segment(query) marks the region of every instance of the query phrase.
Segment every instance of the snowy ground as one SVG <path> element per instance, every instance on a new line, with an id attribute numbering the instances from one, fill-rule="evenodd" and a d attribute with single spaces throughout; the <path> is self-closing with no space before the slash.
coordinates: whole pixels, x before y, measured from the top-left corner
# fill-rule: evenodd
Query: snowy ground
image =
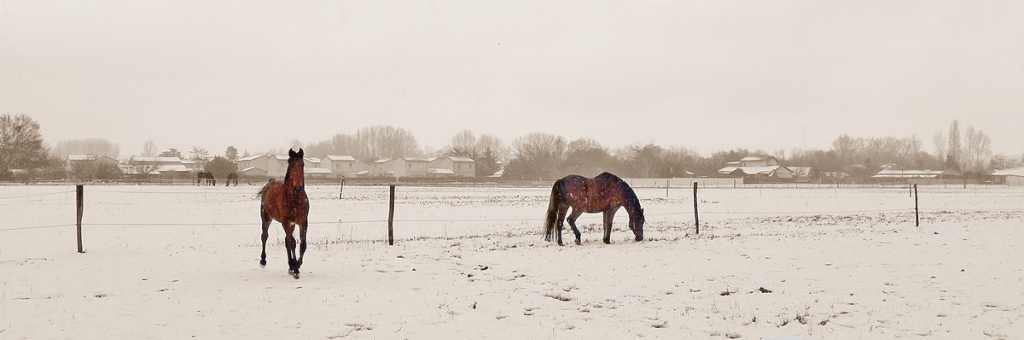
<path id="1" fill-rule="evenodd" d="M 1024 189 L 1002 187 L 920 188 L 921 227 L 914 227 L 914 201 L 906 188 L 703 189 L 699 193 L 701 233 L 695 236 L 691 189 L 637 189 L 647 215 L 646 242 L 632 242 L 624 210 L 617 213 L 612 245 L 601 244 L 600 215 L 583 215 L 584 244 L 561 247 L 541 241 L 540 231 L 550 188 L 397 188 L 394 247 L 386 244 L 387 187 L 346 187 L 340 200 L 338 186 L 311 186 L 310 244 L 299 281 L 288 275 L 280 225 L 272 225 L 267 268 L 259 268 L 259 216 L 254 187 L 85 186 L 84 254 L 76 253 L 74 186 L 0 186 L 0 338 L 299 338 L 358 339 L 449 338 L 584 339 L 601 338 L 880 339 L 911 338 L 1018 339 L 1024 337 Z"/>

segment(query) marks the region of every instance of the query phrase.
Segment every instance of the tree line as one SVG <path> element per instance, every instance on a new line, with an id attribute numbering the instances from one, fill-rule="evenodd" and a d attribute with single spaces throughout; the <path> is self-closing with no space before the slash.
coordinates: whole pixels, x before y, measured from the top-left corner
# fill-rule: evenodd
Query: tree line
<path id="1" fill-rule="evenodd" d="M 502 178 L 516 180 L 553 180 L 569 174 L 593 176 L 606 171 L 625 177 L 715 177 L 725 164 L 749 156 L 774 156 L 785 166 L 812 168 L 811 178 L 822 177 L 829 172 L 844 172 L 856 179 L 866 179 L 884 167 L 894 166 L 903 169 L 951 169 L 972 176 L 981 176 L 991 171 L 1024 164 L 1024 155 L 1017 157 L 991 154 L 991 140 L 982 130 L 969 126 L 961 133 L 958 121 L 954 120 L 947 132 L 939 131 L 933 136 L 934 152 L 926 151 L 923 142 L 915 135 L 906 138 L 884 137 L 854 137 L 844 134 L 837 137 L 828 150 L 812 149 L 793 149 L 787 157 L 785 150 L 768 151 L 740 148 L 720 151 L 704 156 L 684 146 L 664 147 L 651 143 L 611 148 L 589 137 L 571 140 L 549 133 L 532 133 L 517 137 L 507 144 L 499 137 L 462 130 L 452 136 L 448 145 L 436 150 L 420 146 L 413 133 L 398 127 L 377 125 L 361 128 L 353 134 L 339 133 L 328 139 L 306 143 L 293 139 L 291 148 L 303 147 L 309 156 L 348 155 L 365 162 L 398 157 L 468 157 L 476 160 L 477 176 L 490 176 L 502 170 Z M 120 147 L 102 138 L 58 141 L 52 149 L 44 144 L 39 131 L 39 124 L 26 115 L 0 115 L 0 180 L 11 180 L 18 176 L 39 179 L 62 179 L 66 177 L 65 162 L 67 155 L 86 154 L 119 159 Z M 186 155 L 174 147 L 160 152 L 155 142 L 148 140 L 143 146 L 141 156 L 177 157 L 194 160 L 217 174 L 233 171 L 233 161 L 250 155 L 248 151 L 240 153 L 233 145 L 207 163 L 211 152 L 195 145 Z M 76 178 L 115 178 L 121 175 L 119 169 L 84 166 L 71 170 Z M 268 149 L 266 153 L 284 153 L 282 149 Z"/>

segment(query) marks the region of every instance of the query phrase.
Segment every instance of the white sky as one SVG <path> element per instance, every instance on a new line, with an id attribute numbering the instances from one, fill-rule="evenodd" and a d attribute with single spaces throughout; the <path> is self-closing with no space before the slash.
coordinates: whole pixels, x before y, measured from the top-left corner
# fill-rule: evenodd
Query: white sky
<path id="1" fill-rule="evenodd" d="M 459 129 L 500 136 L 505 143 L 530 132 L 548 132 L 570 139 L 590 137 L 613 149 L 636 142 L 689 147 L 703 154 L 739 147 L 764 150 L 825 149 L 843 132 L 855 137 L 907 137 L 917 133 L 927 151 L 933 152 L 932 135 L 958 118 L 963 129 L 971 125 L 991 135 L 993 151 L 1017 157 L 1024 153 L 1024 1 L 615 1 L 346 1 L 342 2 L 182 1 L 0 1 L 0 113 L 28 114 L 40 123 L 45 141 L 54 146 L 58 140 L 98 137 L 120 144 L 122 157 L 140 153 L 144 142 L 152 138 L 162 151 L 172 147 L 188 152 L 194 144 L 220 155 L 228 145 L 253 152 L 288 147 L 292 138 L 309 143 L 372 125 L 393 125 L 413 132 L 421 145 L 441 149 Z"/>

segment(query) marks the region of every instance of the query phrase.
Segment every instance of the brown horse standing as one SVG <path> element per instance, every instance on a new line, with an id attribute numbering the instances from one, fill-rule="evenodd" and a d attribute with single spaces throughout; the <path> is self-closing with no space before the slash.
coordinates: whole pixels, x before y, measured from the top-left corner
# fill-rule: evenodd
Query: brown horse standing
<path id="1" fill-rule="evenodd" d="M 238 184 L 238 177 L 237 173 L 233 172 L 227 175 L 226 183 L 226 186 L 230 186 L 233 183 L 236 187 Z"/>
<path id="2" fill-rule="evenodd" d="M 281 223 L 286 234 L 285 242 L 289 264 L 289 272 L 295 279 L 299 279 L 299 271 L 307 245 L 306 240 L 309 205 L 308 199 L 304 188 L 304 168 L 303 151 L 300 147 L 298 153 L 290 149 L 286 174 L 283 182 L 272 179 L 257 193 L 261 200 L 262 235 L 263 249 L 260 262 L 261 267 L 266 265 L 266 244 L 269 226 L 273 219 Z M 296 252 L 296 238 L 301 244 Z"/>
<path id="3" fill-rule="evenodd" d="M 575 224 L 576 219 L 583 213 L 595 213 L 602 212 L 604 217 L 604 235 L 603 242 L 609 245 L 612 225 L 614 214 L 620 207 L 624 207 L 630 218 L 629 225 L 635 236 L 636 241 L 643 241 L 643 225 L 645 221 L 644 214 L 637 197 L 629 185 L 618 177 L 610 173 L 605 172 L 591 179 L 576 175 L 570 175 L 555 182 L 552 189 L 544 233 L 546 241 L 552 241 L 552 234 L 557 235 L 557 242 L 561 247 L 563 223 L 569 207 L 573 209 L 567 220 L 575 235 L 577 245 L 581 244 L 581 234 Z"/>

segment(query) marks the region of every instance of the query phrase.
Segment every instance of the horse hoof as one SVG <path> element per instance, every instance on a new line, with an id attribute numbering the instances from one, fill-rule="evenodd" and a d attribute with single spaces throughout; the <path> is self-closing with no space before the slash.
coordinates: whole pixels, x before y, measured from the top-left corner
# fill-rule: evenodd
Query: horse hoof
<path id="1" fill-rule="evenodd" d="M 576 245 L 581 245 L 581 241 L 579 240 L 577 240 L 575 241 Z"/>
<path id="2" fill-rule="evenodd" d="M 261 259 L 260 261 L 260 265 L 261 267 L 265 267 L 266 265 L 266 261 L 265 259 Z"/>

